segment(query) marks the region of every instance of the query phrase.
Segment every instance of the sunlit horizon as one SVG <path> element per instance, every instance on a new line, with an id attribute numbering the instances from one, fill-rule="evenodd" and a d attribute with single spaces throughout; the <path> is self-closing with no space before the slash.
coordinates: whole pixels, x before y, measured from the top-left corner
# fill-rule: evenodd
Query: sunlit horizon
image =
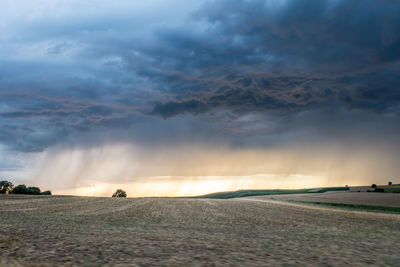
<path id="1" fill-rule="evenodd" d="M 314 182 L 318 177 L 298 175 L 290 175 L 289 177 L 274 175 L 266 175 L 261 174 L 253 176 L 225 177 L 212 176 L 192 177 L 147 177 L 144 182 L 116 184 L 108 183 L 88 182 L 89 185 L 65 190 L 52 190 L 55 195 L 97 196 L 102 197 L 109 197 L 117 189 L 122 189 L 127 192 L 128 197 L 173 197 L 196 196 L 217 192 L 243 190 L 250 189 L 254 190 L 261 189 L 295 189 L 340 186 L 338 185 L 330 185 Z M 284 183 L 278 181 L 280 179 L 287 179 Z"/>

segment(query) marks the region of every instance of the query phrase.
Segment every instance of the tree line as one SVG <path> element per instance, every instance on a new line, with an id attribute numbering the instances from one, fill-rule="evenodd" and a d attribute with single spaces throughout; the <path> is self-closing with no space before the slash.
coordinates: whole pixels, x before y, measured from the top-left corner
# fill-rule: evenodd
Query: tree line
<path id="1" fill-rule="evenodd" d="M 19 194 L 38 195 L 51 195 L 51 191 L 47 190 L 42 192 L 40 188 L 31 186 L 28 187 L 24 184 L 19 185 L 15 186 L 14 185 L 13 183 L 9 181 L 3 180 L 4 181 L 0 181 L 0 194 Z"/>

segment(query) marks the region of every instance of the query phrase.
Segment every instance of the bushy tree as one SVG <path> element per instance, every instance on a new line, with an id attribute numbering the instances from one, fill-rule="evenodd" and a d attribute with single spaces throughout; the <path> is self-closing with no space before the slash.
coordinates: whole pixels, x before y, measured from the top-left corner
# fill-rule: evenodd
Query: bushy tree
<path id="1" fill-rule="evenodd" d="M 15 187 L 14 188 L 12 191 L 13 194 L 25 194 L 34 195 L 38 195 L 42 194 L 40 188 L 36 187 L 27 187 L 27 186 L 23 184 Z M 48 192 L 50 192 L 51 195 L 51 192 L 49 191 L 45 191 Z M 45 193 L 47 194 L 49 193 Z"/>
<path id="2" fill-rule="evenodd" d="M 392 184 L 391 180 L 390 182 L 389 180 L 388 185 L 391 186 Z"/>
<path id="3" fill-rule="evenodd" d="M 10 193 L 13 189 L 14 186 L 13 183 L 12 183 L 8 181 L 0 181 L 0 194 L 6 194 Z"/>
<path id="4" fill-rule="evenodd" d="M 16 194 L 20 194 L 39 195 L 51 195 L 51 191 L 47 190 L 48 191 L 41 192 L 41 189 L 37 187 L 31 186 L 33 187 L 28 187 L 24 184 L 18 185 L 14 187 L 14 186 L 11 182 L 7 181 L 0 181 L 0 194 L 9 194 L 7 193 Z"/>
<path id="5" fill-rule="evenodd" d="M 13 194 L 29 194 L 29 191 L 25 184 L 21 184 L 23 185 L 18 185 L 15 187 L 14 188 L 12 191 Z"/>
<path id="6" fill-rule="evenodd" d="M 119 189 L 111 196 L 114 197 L 127 197 L 127 195 L 125 191 L 121 189 Z"/>
<path id="7" fill-rule="evenodd" d="M 40 195 L 41 193 L 41 192 L 40 188 L 36 187 L 28 187 L 29 194 L 36 195 Z"/>
<path id="8" fill-rule="evenodd" d="M 377 188 L 377 185 L 376 184 L 372 184 L 371 187 L 373 188 Z"/>
<path id="9" fill-rule="evenodd" d="M 42 192 L 39 194 L 44 195 L 52 195 L 51 191 L 49 190 Z"/>

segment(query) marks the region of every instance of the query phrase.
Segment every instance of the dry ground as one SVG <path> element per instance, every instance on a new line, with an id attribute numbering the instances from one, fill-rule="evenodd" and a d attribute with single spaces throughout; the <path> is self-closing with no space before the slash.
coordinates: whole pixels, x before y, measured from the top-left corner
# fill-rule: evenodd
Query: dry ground
<path id="1" fill-rule="evenodd" d="M 280 200 L 295 200 L 299 201 L 322 202 L 352 204 L 368 205 L 381 206 L 400 207 L 400 194 L 396 193 L 387 193 L 365 192 L 334 191 L 323 193 L 301 194 L 278 195 L 256 196 L 247 198 L 265 200 L 271 199 Z"/>
<path id="2" fill-rule="evenodd" d="M 306 206 L 268 200 L 237 199 L 223 200 L 158 198 L 128 199 L 72 197 L 58 197 L 0 196 L 0 265 L 19 265 L 23 266 L 36 265 L 94 265 L 147 266 L 151 265 L 204 266 L 295 266 L 304 265 L 343 266 L 400 266 L 400 215 L 368 212 L 356 212 Z"/>

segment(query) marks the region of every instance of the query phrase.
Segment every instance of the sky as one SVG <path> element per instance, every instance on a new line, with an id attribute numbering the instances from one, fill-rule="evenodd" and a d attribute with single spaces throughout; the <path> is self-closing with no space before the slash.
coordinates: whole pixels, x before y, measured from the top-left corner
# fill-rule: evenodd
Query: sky
<path id="1" fill-rule="evenodd" d="M 126 189 L 128 196 L 180 196 L 239 189 L 300 188 L 400 182 L 400 2 L 396 0 L 185 0 L 112 1 L 90 0 L 2 0 L 0 4 L 0 145 L 0 178 L 52 190 L 56 194 L 107 196 L 118 188 Z"/>

